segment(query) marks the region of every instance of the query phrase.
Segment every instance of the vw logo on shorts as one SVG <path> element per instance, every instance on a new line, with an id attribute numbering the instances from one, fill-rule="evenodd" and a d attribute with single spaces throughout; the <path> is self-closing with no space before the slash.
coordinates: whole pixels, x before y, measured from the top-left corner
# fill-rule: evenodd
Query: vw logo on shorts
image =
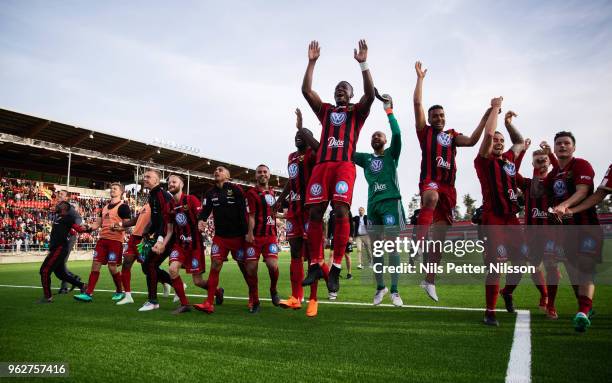
<path id="1" fill-rule="evenodd" d="M 499 245 L 497 248 L 497 252 L 500 257 L 505 258 L 507 255 L 507 251 L 504 245 Z"/>
<path id="2" fill-rule="evenodd" d="M 98 254 L 96 250 L 93 251 L 93 256 L 94 258 L 97 257 Z"/>
<path id="3" fill-rule="evenodd" d="M 395 225 L 395 217 L 391 214 L 386 214 L 383 218 L 384 224 L 388 226 Z"/>
<path id="4" fill-rule="evenodd" d="M 286 231 L 287 233 L 291 233 L 293 230 L 293 225 L 290 221 L 286 221 Z"/>
<path id="5" fill-rule="evenodd" d="M 115 261 L 117 257 L 115 253 L 114 252 L 110 252 L 108 256 L 108 260 L 111 261 Z"/>
<path id="6" fill-rule="evenodd" d="M 265 197 L 266 203 L 270 206 L 274 205 L 275 201 L 275 198 L 270 194 L 266 194 Z"/>
<path id="7" fill-rule="evenodd" d="M 452 142 L 452 136 L 444 132 L 440 132 L 437 136 L 437 140 L 440 145 L 446 147 L 450 146 Z"/>
<path id="8" fill-rule="evenodd" d="M 211 252 L 212 254 L 216 254 L 219 253 L 219 246 L 217 244 L 213 243 L 211 247 Z"/>
<path id="9" fill-rule="evenodd" d="M 184 213 L 180 212 L 175 216 L 175 220 L 179 226 L 185 226 L 187 223 L 187 217 Z"/>
<path id="10" fill-rule="evenodd" d="M 348 192 L 349 188 L 348 183 L 344 181 L 339 181 L 336 185 L 335 187 L 336 193 L 340 194 L 344 194 Z"/>
<path id="11" fill-rule="evenodd" d="M 170 257 L 171 261 L 173 259 L 177 259 L 179 256 L 179 252 L 176 250 L 172 250 L 171 254 L 170 252 Z"/>
<path id="12" fill-rule="evenodd" d="M 255 254 L 255 249 L 252 247 L 248 247 L 247 250 L 247 256 L 249 257 L 253 257 Z"/>
<path id="13" fill-rule="evenodd" d="M 269 252 L 274 254 L 278 253 L 278 248 L 277 244 L 270 244 L 269 247 Z"/>
<path id="14" fill-rule="evenodd" d="M 314 184 L 310 186 L 310 194 L 313 196 L 317 196 L 321 195 L 322 191 L 322 187 L 321 184 L 317 183 Z"/>
<path id="15" fill-rule="evenodd" d="M 596 241 L 591 237 L 586 237 L 582 242 L 580 249 L 580 251 L 585 252 L 592 252 L 595 250 L 596 246 Z"/>
<path id="16" fill-rule="evenodd" d="M 192 269 L 197 269 L 199 266 L 199 262 L 197 258 L 193 258 L 191 263 Z"/>
<path id="17" fill-rule="evenodd" d="M 377 173 L 381 171 L 383 167 L 383 160 L 379 158 L 373 158 L 370 164 L 370 169 L 373 173 Z"/>
<path id="18" fill-rule="evenodd" d="M 567 192 L 567 188 L 566 184 L 563 180 L 559 179 L 554 182 L 553 186 L 553 190 L 556 197 L 561 197 L 565 196 Z"/>
<path id="19" fill-rule="evenodd" d="M 529 253 L 529 248 L 527 244 L 523 244 L 521 247 L 521 253 L 523 256 L 527 256 Z"/>
<path id="20" fill-rule="evenodd" d="M 333 112 L 331 113 L 330 114 L 330 121 L 333 125 L 338 126 L 342 125 L 345 122 L 346 118 L 346 112 Z"/>
<path id="21" fill-rule="evenodd" d="M 506 163 L 503 167 L 504 171 L 510 176 L 514 176 L 516 173 L 515 163 Z"/>
<path id="22" fill-rule="evenodd" d="M 298 165 L 295 163 L 291 163 L 288 167 L 288 174 L 291 179 L 295 178 L 298 175 L 299 169 Z"/>
<path id="23" fill-rule="evenodd" d="M 546 243 L 545 247 L 545 251 L 548 252 L 554 252 L 555 248 L 555 242 L 552 240 L 548 240 Z"/>

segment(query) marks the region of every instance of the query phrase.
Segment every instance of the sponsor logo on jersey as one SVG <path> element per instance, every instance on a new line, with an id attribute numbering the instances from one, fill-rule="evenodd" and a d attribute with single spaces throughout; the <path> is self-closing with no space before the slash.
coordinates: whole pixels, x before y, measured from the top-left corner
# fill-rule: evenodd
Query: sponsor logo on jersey
<path id="1" fill-rule="evenodd" d="M 384 184 L 380 184 L 376 182 L 374 184 L 374 192 L 384 191 L 387 190 L 387 185 L 383 183 Z"/>
<path id="2" fill-rule="evenodd" d="M 431 183 L 427 184 L 427 188 L 429 189 L 433 189 L 435 190 L 439 188 L 438 184 L 434 182 L 429 182 Z"/>
<path id="3" fill-rule="evenodd" d="M 544 219 L 548 218 L 548 214 L 547 211 L 541 210 L 537 208 L 532 208 L 532 218 L 537 218 Z"/>
<path id="4" fill-rule="evenodd" d="M 348 192 L 349 188 L 348 183 L 344 181 L 340 181 L 336 184 L 335 189 L 336 193 L 340 194 L 344 194 Z"/>
<path id="5" fill-rule="evenodd" d="M 176 214 L 175 219 L 175 220 L 179 226 L 185 226 L 187 223 L 187 217 L 184 213 L 180 212 Z"/>
<path id="6" fill-rule="evenodd" d="M 395 225 L 396 221 L 394 216 L 391 214 L 386 214 L 385 216 L 384 214 L 383 220 L 384 224 L 388 226 Z"/>
<path id="7" fill-rule="evenodd" d="M 181 242 L 190 243 L 192 242 L 192 237 L 190 236 L 181 235 L 179 238 Z"/>
<path id="8" fill-rule="evenodd" d="M 299 201 L 301 200 L 301 196 L 300 194 L 293 191 L 290 191 L 290 201 Z"/>
<path id="9" fill-rule="evenodd" d="M 275 197 L 270 194 L 266 194 L 264 198 L 265 198 L 266 203 L 270 206 L 274 205 L 275 201 Z"/>
<path id="10" fill-rule="evenodd" d="M 292 225 L 291 221 L 287 220 L 286 223 L 286 233 L 291 233 L 293 230 L 293 223 Z"/>
<path id="11" fill-rule="evenodd" d="M 580 179 L 589 181 L 593 178 L 587 175 L 582 175 L 580 178 Z"/>
<path id="12" fill-rule="evenodd" d="M 214 254 L 218 254 L 220 249 L 219 250 L 219 246 L 217 244 L 213 243 L 211 249 L 211 253 Z"/>
<path id="13" fill-rule="evenodd" d="M 383 167 L 383 160 L 379 158 L 373 158 L 370 164 L 370 169 L 373 173 L 377 173 L 381 171 Z"/>
<path id="14" fill-rule="evenodd" d="M 269 253 L 275 254 L 278 253 L 278 248 L 277 244 L 273 244 L 275 243 L 269 245 Z"/>
<path id="15" fill-rule="evenodd" d="M 440 132 L 437 136 L 437 140 L 440 145 L 446 147 L 450 146 L 452 143 L 452 136 L 444 132 Z"/>
<path id="16" fill-rule="evenodd" d="M 248 257 L 252 257 L 255 256 L 255 249 L 252 247 L 248 247 L 246 252 Z"/>
<path id="17" fill-rule="evenodd" d="M 291 163 L 288 167 L 288 174 L 291 179 L 294 179 L 298 174 L 299 170 L 299 166 L 295 163 Z"/>
<path id="18" fill-rule="evenodd" d="M 170 254 L 170 259 L 173 260 L 177 259 L 179 256 L 179 251 L 177 250 L 172 250 L 172 252 Z"/>
<path id="19" fill-rule="evenodd" d="M 322 188 L 321 184 L 317 183 L 316 183 L 310 186 L 310 192 L 312 196 L 317 196 L 321 195 L 322 191 Z"/>
<path id="20" fill-rule="evenodd" d="M 344 146 L 344 140 L 339 140 L 332 136 L 328 138 L 328 147 L 331 148 L 343 148 Z"/>
<path id="21" fill-rule="evenodd" d="M 510 200 L 513 201 L 517 201 L 518 198 L 517 194 L 514 189 L 508 189 L 508 195 Z"/>
<path id="22" fill-rule="evenodd" d="M 341 126 L 345 121 L 346 119 L 346 112 L 333 112 L 331 113 L 330 114 L 330 121 L 333 125 L 337 126 Z"/>
<path id="23" fill-rule="evenodd" d="M 275 225 L 275 219 L 272 217 L 271 216 L 267 216 L 266 221 L 266 225 Z"/>
<path id="24" fill-rule="evenodd" d="M 553 190 L 556 197 L 562 197 L 566 195 L 567 191 L 567 186 L 564 180 L 559 179 L 554 182 L 553 186 Z"/>
<path id="25" fill-rule="evenodd" d="M 445 161 L 441 156 L 437 156 L 439 157 L 436 157 L 437 165 L 437 167 L 445 168 L 446 169 L 450 169 L 451 167 L 451 166 L 450 162 Z"/>
<path id="26" fill-rule="evenodd" d="M 199 266 L 199 262 L 197 258 L 193 258 L 191 264 L 191 268 L 193 269 L 197 269 Z"/>
<path id="27" fill-rule="evenodd" d="M 510 176 L 514 176 L 516 173 L 516 168 L 514 163 L 508 162 L 503 166 L 504 171 Z"/>

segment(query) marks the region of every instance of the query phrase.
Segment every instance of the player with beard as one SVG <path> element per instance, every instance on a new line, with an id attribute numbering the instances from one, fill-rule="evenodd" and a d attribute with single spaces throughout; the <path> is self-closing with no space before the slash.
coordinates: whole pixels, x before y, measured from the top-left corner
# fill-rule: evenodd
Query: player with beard
<path id="1" fill-rule="evenodd" d="M 354 160 L 356 164 L 364 169 L 364 173 L 368 186 L 368 207 L 367 211 L 369 223 L 368 231 L 373 229 L 373 240 L 380 240 L 382 236 L 391 240 L 399 235 L 401 230 L 406 230 L 406 220 L 402 204 L 397 173 L 397 168 L 401 151 L 401 132 L 397 121 L 393 113 L 393 104 L 390 95 L 382 95 L 383 107 L 388 118 L 392 133 L 390 147 L 385 149 L 387 141 L 385 133 L 378 131 L 372 134 L 371 143 L 374 153 L 355 153 Z M 384 296 L 389 290 L 385 287 L 382 269 L 383 257 L 374 257 L 374 270 L 377 286 L 373 301 L 373 305 L 379 305 L 382 301 Z M 391 295 L 392 303 L 396 306 L 401 307 L 403 303 L 398 290 L 399 273 L 391 273 Z M 389 264 L 393 266 L 400 266 L 400 255 L 395 251 L 389 254 Z M 377 273 L 377 265 L 381 267 Z"/>
<path id="2" fill-rule="evenodd" d="M 421 196 L 421 207 L 417 222 L 417 240 L 424 240 L 431 226 L 434 225 L 433 240 L 444 242 L 449 225 L 453 223 L 453 212 L 456 205 L 456 191 L 455 187 L 456 171 L 456 147 L 470 147 L 476 145 L 483 131 L 485 122 L 488 116 L 489 110 L 485 113 L 477 127 L 469 137 L 463 135 L 452 129 L 445 130 L 445 115 L 443 107 L 439 105 L 434 105 L 429 108 L 427 117 L 429 125 L 426 120 L 422 99 L 422 92 L 423 82 L 428 69 L 422 69 L 422 63 L 417 61 L 415 65 L 417 80 L 413 98 L 416 126 L 416 130 L 422 153 L 419 187 Z M 421 285 L 429 297 L 437 303 L 438 299 L 435 284 L 435 273 L 430 271 Z M 441 253 L 438 249 L 427 255 L 428 263 L 435 265 L 441 260 Z"/>
<path id="3" fill-rule="evenodd" d="M 492 99 L 490 112 L 485 125 L 485 134 L 478 153 L 474 163 L 481 186 L 483 197 L 483 211 L 481 220 L 488 239 L 485 244 L 484 262 L 489 268 L 486 278 L 485 294 L 486 298 L 485 324 L 495 326 L 499 325 L 495 315 L 495 308 L 499 291 L 500 274 L 490 268 L 492 264 L 504 262 L 509 258 L 514 265 L 523 265 L 525 261 L 522 257 L 519 244 L 520 231 L 516 229 L 520 224 L 516 215 L 520 209 L 518 203 L 518 185 L 523 179 L 516 171 L 515 160 L 523 149 L 524 141 L 521 135 L 512 124 L 506 123 L 506 127 L 511 138 L 513 144 L 510 150 L 504 152 L 504 137 L 500 132 L 496 131 L 497 117 L 500 111 L 503 97 Z M 517 285 L 521 278 L 521 273 L 509 273 L 506 280 L 508 285 Z M 513 112 L 507 112 L 506 121 L 508 117 Z M 514 229 L 506 226 L 513 225 Z"/>
<path id="4" fill-rule="evenodd" d="M 302 115 L 300 109 L 296 109 L 297 120 L 296 125 L 298 130 L 294 140 L 297 150 L 289 155 L 288 162 L 288 171 L 289 179 L 274 206 L 274 211 L 278 211 L 289 196 L 289 205 L 286 215 L 286 234 L 289 241 L 291 254 L 290 276 L 292 295 L 286 300 L 280 300 L 279 305 L 284 308 L 300 309 L 303 295 L 302 281 L 304 277 L 304 270 L 303 265 L 304 259 L 308 259 L 308 253 L 306 249 L 305 235 L 308 224 L 308 210 L 304 205 L 307 184 L 315 162 L 315 154 L 320 144 L 313 136 L 312 132 L 302 126 Z M 317 296 L 318 280 L 310 285 L 310 295 L 306 315 L 310 317 L 316 316 L 318 311 L 318 303 Z M 322 265 L 325 279 L 329 271 L 326 263 Z"/>
<path id="5" fill-rule="evenodd" d="M 334 90 L 335 105 L 323 103 L 320 97 L 312 88 L 313 73 L 316 62 L 320 55 L 320 48 L 318 42 L 312 41 L 309 46 L 308 53 L 309 60 L 302 86 L 302 93 L 322 125 L 320 143 L 316 155 L 316 164 L 313 170 L 307 187 L 305 204 L 309 206 L 309 225 L 307 234 L 310 257 L 308 273 L 302 285 L 309 285 L 324 276 L 321 266 L 324 261 L 321 249 L 323 245 L 323 216 L 330 200 L 336 213 L 334 236 L 333 261 L 328 280 L 328 290 L 332 293 L 337 293 L 339 289 L 339 279 L 341 264 L 350 235 L 349 215 L 356 172 L 353 157 L 360 131 L 368 115 L 375 96 L 373 81 L 366 61 L 368 48 L 365 40 L 359 40 L 359 50 L 354 49 L 354 57 L 361 67 L 364 89 L 364 94 L 357 104 L 349 103 L 353 95 L 353 87 L 346 81 L 339 82 Z"/>
<path id="6" fill-rule="evenodd" d="M 565 265 L 578 302 L 578 310 L 573 321 L 576 332 L 584 332 L 591 324 L 591 316 L 595 287 L 593 278 L 595 273 L 596 265 L 601 262 L 602 233 L 595 207 L 593 206 L 587 209 L 562 219 L 563 231 L 563 240 L 562 244 L 565 255 Z M 594 189 L 593 177 L 595 172 L 589 162 L 583 159 L 574 157 L 575 147 L 575 138 L 571 132 L 562 131 L 555 135 L 554 144 L 554 150 L 559 162 L 548 175 L 547 184 L 551 191 L 553 196 L 552 202 L 556 212 L 565 212 L 573 206 L 579 204 L 593 193 Z"/>
<path id="7" fill-rule="evenodd" d="M 275 203 L 274 191 L 268 184 L 270 177 L 270 172 L 268 166 L 261 164 L 256 169 L 257 185 L 249 190 L 246 194 L 248 218 L 248 228 L 245 240 L 245 268 L 249 290 L 249 312 L 253 314 L 258 313 L 260 309 L 260 303 L 258 293 L 258 261 L 262 255 L 267 267 L 270 278 L 270 291 L 272 303 L 278 307 L 280 300 L 277 290 L 277 284 L 279 275 L 278 264 L 278 251 L 276 222 L 275 213 L 272 207 Z"/>
<path id="8" fill-rule="evenodd" d="M 88 229 L 95 230 L 100 229 L 99 238 L 95 246 L 91 272 L 89 278 L 86 291 L 73 297 L 80 302 L 90 302 L 93 300 L 92 295 L 99 278 L 100 270 L 102 265 L 107 265 L 115 285 L 116 291 L 112 298 L 113 301 L 119 301 L 125 297 L 122 291 L 121 275 L 117 268 L 117 264 L 121 264 L 123 248 L 124 232 L 121 228 L 124 221 L 131 218 L 131 212 L 129 206 L 123 202 L 121 198 L 124 190 L 123 186 L 119 183 L 112 183 L 110 191 L 111 200 L 102 210 L 101 214 L 92 225 L 87 225 Z"/>
<path id="9" fill-rule="evenodd" d="M 219 275 L 223 265 L 230 251 L 248 285 L 247 275 L 245 270 L 244 249 L 244 241 L 247 230 L 246 196 L 242 188 L 230 182 L 230 173 L 228 169 L 222 166 L 217 166 L 214 172 L 215 185 L 205 193 L 205 205 L 198 217 L 198 227 L 203 233 L 206 229 L 206 222 L 212 213 L 214 221 L 214 235 L 211 248 L 211 269 L 208 280 L 208 297 L 203 303 L 194 305 L 197 310 L 210 314 L 215 311 L 214 303 L 222 304 L 223 288 L 217 288 L 219 281 Z"/>
<path id="10" fill-rule="evenodd" d="M 544 141 L 540 144 L 540 148 L 532 153 L 533 178 L 523 178 L 518 185 L 523 193 L 525 204 L 524 209 L 525 225 L 533 227 L 526 231 L 527 243 L 525 248 L 529 263 L 537 268 L 536 272 L 531 275 L 534 283 L 540 294 L 539 309 L 546 313 L 549 319 L 558 319 L 554 305 L 560 274 L 557 266 L 556 257 L 554 231 L 548 227 L 553 221 L 548 212 L 550 206 L 551 196 L 545 184 L 546 177 L 549 172 L 550 165 L 558 163 L 548 144 Z M 504 299 L 508 311 L 513 312 L 512 292 L 516 286 L 506 285 L 500 293 Z M 526 138 L 525 147 L 516 161 L 517 172 L 520 167 L 520 161 L 532 142 Z M 506 124 L 512 124 L 512 118 L 517 116 L 513 113 L 506 113 Z M 543 261 L 546 272 L 546 278 L 540 266 Z"/>

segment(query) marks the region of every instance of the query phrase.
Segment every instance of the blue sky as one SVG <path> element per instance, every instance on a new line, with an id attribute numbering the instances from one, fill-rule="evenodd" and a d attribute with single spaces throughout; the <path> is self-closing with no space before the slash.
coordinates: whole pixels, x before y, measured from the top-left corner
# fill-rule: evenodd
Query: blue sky
<path id="1" fill-rule="evenodd" d="M 537 144 L 544 139 L 551 141 L 557 130 L 572 130 L 577 138 L 577 155 L 592 162 L 598 183 L 610 162 L 608 130 L 612 119 L 612 3 L 603 1 L 541 2 L 434 1 L 430 2 L 385 2 L 384 7 L 374 2 L 353 1 L 342 6 L 327 2 L 254 1 L 250 2 L 163 2 L 0 1 L 0 103 L 1 107 L 149 142 L 157 137 L 199 147 L 202 155 L 244 165 L 268 164 L 276 171 L 284 171 L 287 155 L 293 148 L 295 106 L 304 110 L 305 124 L 318 135 L 321 128 L 299 91 L 307 60 L 306 51 L 309 40 L 318 39 L 322 48 L 313 86 L 325 100 L 332 100 L 334 86 L 340 79 L 351 81 L 359 98 L 363 94 L 359 67 L 351 53 L 360 38 L 368 39 L 369 64 L 376 86 L 394 97 L 396 115 L 402 129 L 403 149 L 399 171 L 405 203 L 417 192 L 420 152 L 414 131 L 412 97 L 415 81 L 414 62 L 420 59 L 429 70 L 425 81 L 424 98 L 426 105 L 442 104 L 446 110 L 447 126 L 469 135 L 493 96 L 504 95 L 504 108 L 518 112 L 517 127 Z M 480 200 L 480 189 L 473 166 L 476 148 L 459 148 L 457 185 L 459 200 L 466 192 Z M 361 134 L 358 151 L 370 151 L 369 136 L 376 130 L 390 131 L 381 105 L 376 102 Z M 353 205 L 366 205 L 367 188 L 360 170 Z"/>

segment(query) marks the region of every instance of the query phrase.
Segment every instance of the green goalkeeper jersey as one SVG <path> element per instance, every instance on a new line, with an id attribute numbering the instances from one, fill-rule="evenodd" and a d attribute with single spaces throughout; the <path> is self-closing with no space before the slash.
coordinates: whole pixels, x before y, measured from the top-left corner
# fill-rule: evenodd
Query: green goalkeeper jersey
<path id="1" fill-rule="evenodd" d="M 388 117 L 392 133 L 390 147 L 385 149 L 383 155 L 377 155 L 373 153 L 364 153 L 358 152 L 354 154 L 353 159 L 355 164 L 363 168 L 366 180 L 368 184 L 368 205 L 389 199 L 401 199 L 397 174 L 397 169 L 401 148 L 401 135 L 398 123 L 392 112 L 387 115 Z"/>

